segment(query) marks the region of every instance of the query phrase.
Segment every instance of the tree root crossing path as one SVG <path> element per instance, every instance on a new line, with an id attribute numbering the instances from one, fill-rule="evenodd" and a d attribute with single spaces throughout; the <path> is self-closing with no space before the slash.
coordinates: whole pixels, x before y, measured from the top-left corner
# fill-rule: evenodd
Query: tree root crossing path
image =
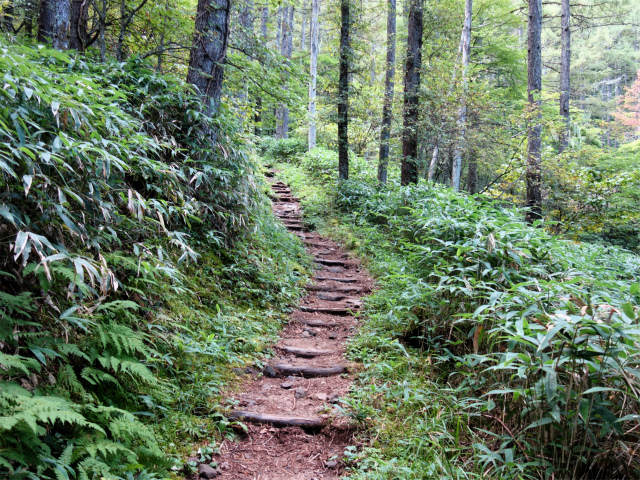
<path id="1" fill-rule="evenodd" d="M 342 413 L 341 398 L 345 397 L 353 380 L 353 368 L 344 357 L 346 340 L 356 332 L 357 324 L 354 314 L 361 306 L 361 297 L 371 290 L 372 282 L 366 271 L 337 244 L 313 232 L 307 232 L 301 220 L 301 205 L 285 184 L 272 179 L 274 172 L 267 173 L 273 192 L 273 210 L 287 228 L 300 236 L 317 263 L 317 270 L 312 284 L 308 285 L 308 292 L 298 309 L 294 311 L 275 348 L 277 354 L 262 372 L 250 372 L 241 392 L 235 396 L 235 406 L 230 416 L 246 424 L 249 432 L 240 441 L 223 444 L 218 458 L 220 478 L 262 480 L 319 480 L 340 478 L 343 468 L 342 460 L 345 449 L 352 437 L 351 421 Z"/>

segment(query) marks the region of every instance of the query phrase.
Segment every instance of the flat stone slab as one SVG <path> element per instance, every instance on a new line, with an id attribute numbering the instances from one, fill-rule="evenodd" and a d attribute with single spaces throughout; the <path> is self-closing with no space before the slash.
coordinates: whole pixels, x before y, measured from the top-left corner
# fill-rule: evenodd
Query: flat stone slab
<path id="1" fill-rule="evenodd" d="M 254 423 L 263 424 L 270 424 L 279 427 L 289 427 L 296 426 L 304 428 L 320 428 L 324 426 L 324 420 L 318 417 L 312 418 L 302 417 L 286 416 L 253 412 L 238 410 L 233 410 L 229 416 L 231 418 L 238 419 Z"/>

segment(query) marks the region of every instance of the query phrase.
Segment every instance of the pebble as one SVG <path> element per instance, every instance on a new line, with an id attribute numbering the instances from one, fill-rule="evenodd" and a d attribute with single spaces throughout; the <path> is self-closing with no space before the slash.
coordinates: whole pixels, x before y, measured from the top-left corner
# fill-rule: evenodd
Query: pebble
<path id="1" fill-rule="evenodd" d="M 298 398 L 304 398 L 306 395 L 306 390 L 302 388 L 297 388 L 295 391 L 295 397 Z"/>
<path id="2" fill-rule="evenodd" d="M 285 382 L 281 384 L 281 388 L 286 389 L 288 389 L 292 388 L 293 384 L 292 382 Z"/>
<path id="3" fill-rule="evenodd" d="M 211 479 L 215 478 L 219 475 L 218 474 L 217 470 L 210 466 L 205 464 L 201 464 L 198 468 L 198 472 L 200 477 L 207 479 Z"/>
<path id="4" fill-rule="evenodd" d="M 327 400 L 327 394 L 325 393 L 317 393 L 316 396 L 317 399 L 324 402 L 325 401 Z"/>
<path id="5" fill-rule="evenodd" d="M 328 338 L 331 339 L 337 339 L 338 337 L 337 333 L 333 332 L 331 332 L 328 334 Z"/>
<path id="6" fill-rule="evenodd" d="M 229 470 L 231 468 L 229 463 L 225 461 L 220 465 L 220 469 L 223 470 Z"/>
<path id="7" fill-rule="evenodd" d="M 287 380 L 295 382 L 296 381 L 302 380 L 302 377 L 301 377 L 290 375 L 291 376 L 287 376 L 286 379 Z"/>
<path id="8" fill-rule="evenodd" d="M 187 458 L 187 463 L 193 463 L 197 465 L 199 462 L 199 458 L 194 456 Z"/>
<path id="9" fill-rule="evenodd" d="M 309 337 L 312 335 L 306 330 L 304 330 L 301 335 L 303 336 L 301 337 Z"/>
<path id="10" fill-rule="evenodd" d="M 317 335 L 317 331 L 314 330 L 309 328 L 305 328 L 304 331 L 309 332 L 307 333 L 311 336 L 315 336 Z"/>
<path id="11" fill-rule="evenodd" d="M 335 404 L 338 403 L 340 398 L 339 394 L 333 394 L 329 399 L 329 403 Z"/>
<path id="12" fill-rule="evenodd" d="M 233 373 L 240 375 L 244 374 L 244 370 L 236 367 L 232 369 Z"/>
<path id="13" fill-rule="evenodd" d="M 325 466 L 329 469 L 334 469 L 338 466 L 338 462 L 334 460 L 330 460 L 330 461 L 325 462 Z"/>
<path id="14" fill-rule="evenodd" d="M 272 366 L 269 365 L 264 368 L 264 374 L 268 376 L 269 377 L 274 378 L 277 376 L 277 372 L 275 370 Z"/>
<path id="15" fill-rule="evenodd" d="M 251 367 L 247 367 L 244 369 L 244 373 L 247 374 L 257 374 L 258 372 L 258 371 Z"/>

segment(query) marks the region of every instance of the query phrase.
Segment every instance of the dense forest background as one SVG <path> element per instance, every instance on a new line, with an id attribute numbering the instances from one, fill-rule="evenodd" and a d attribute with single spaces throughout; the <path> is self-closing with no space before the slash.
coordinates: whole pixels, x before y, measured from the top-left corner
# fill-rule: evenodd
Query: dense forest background
<path id="1" fill-rule="evenodd" d="M 368 260 L 381 285 L 365 310 L 372 320 L 352 345 L 351 356 L 364 364 L 361 383 L 344 409 L 362 429 L 369 445 L 350 456 L 353 478 L 493 477 L 498 478 L 637 478 L 639 351 L 637 326 L 640 265 L 640 7 L 634 1 L 402 0 L 312 0 L 305 2 L 230 0 L 0 0 L 0 223 L 0 476 L 11 478 L 162 478 L 190 473 L 183 462 L 196 442 L 214 452 L 217 441 L 243 428 L 224 417 L 222 392 L 240 368 L 261 364 L 288 308 L 296 302 L 313 264 L 298 241 L 271 216 L 262 163 L 275 164 L 304 201 L 308 225 L 327 230 Z M 540 52 L 537 86 L 532 45 Z"/>

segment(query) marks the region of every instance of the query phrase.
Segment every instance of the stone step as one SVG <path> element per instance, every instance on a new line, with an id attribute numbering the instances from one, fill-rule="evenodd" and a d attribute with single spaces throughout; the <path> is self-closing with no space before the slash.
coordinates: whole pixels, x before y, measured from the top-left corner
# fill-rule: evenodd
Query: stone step
<path id="1" fill-rule="evenodd" d="M 237 410 L 233 410 L 229 416 L 231 418 L 253 423 L 262 424 L 269 424 L 275 427 L 293 427 L 295 426 L 303 428 L 322 428 L 325 424 L 324 420 L 318 417 L 301 417 L 277 415 Z"/>
<path id="2" fill-rule="evenodd" d="M 292 354 L 299 357 L 308 358 L 313 358 L 319 356 L 328 355 L 332 353 L 331 351 L 310 349 L 300 348 L 287 346 L 279 347 L 279 348 L 286 353 Z"/>
<path id="3" fill-rule="evenodd" d="M 356 279 L 351 278 L 347 278 L 329 277 L 318 276 L 314 278 L 319 281 L 335 281 L 345 283 L 354 283 L 358 280 Z"/>
<path id="4" fill-rule="evenodd" d="M 272 366 L 276 373 L 281 376 L 298 375 L 309 378 L 310 377 L 326 377 L 338 375 L 346 372 L 347 370 L 346 365 L 339 364 L 328 367 L 316 367 L 305 365 L 294 365 L 281 363 L 283 364 L 275 364 Z"/>
<path id="5" fill-rule="evenodd" d="M 355 285 L 335 286 L 311 285 L 307 285 L 306 288 L 308 291 L 327 292 L 353 293 L 360 293 L 364 291 L 363 287 Z"/>
<path id="6" fill-rule="evenodd" d="M 310 306 L 300 306 L 299 309 L 304 312 L 315 313 L 324 313 L 336 315 L 341 316 L 349 316 L 353 315 L 353 311 L 357 309 L 353 308 L 338 307 Z"/>
<path id="7" fill-rule="evenodd" d="M 299 322 L 312 327 L 326 327 L 330 328 L 335 327 L 341 327 L 345 325 L 340 322 L 330 322 L 318 319 L 298 319 Z"/>
<path id="8" fill-rule="evenodd" d="M 320 257 L 314 257 L 314 261 L 321 264 L 331 266 L 342 266 L 342 267 L 346 266 L 346 262 L 339 260 L 335 260 L 327 259 Z"/>
<path id="9" fill-rule="evenodd" d="M 329 301 L 340 301 L 345 299 L 347 295 L 341 294 L 332 293 L 324 292 L 316 292 L 316 297 L 322 300 Z"/>

